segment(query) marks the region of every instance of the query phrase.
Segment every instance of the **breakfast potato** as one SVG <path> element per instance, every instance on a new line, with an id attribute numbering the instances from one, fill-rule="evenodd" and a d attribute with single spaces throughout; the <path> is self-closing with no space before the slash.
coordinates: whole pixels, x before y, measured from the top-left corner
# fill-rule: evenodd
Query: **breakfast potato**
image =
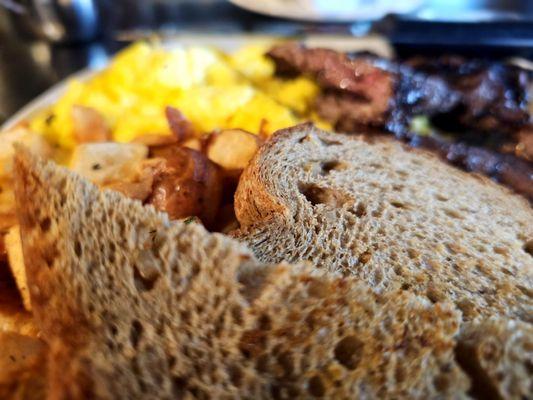
<path id="1" fill-rule="evenodd" d="M 148 154 L 148 149 L 146 145 L 135 143 L 122 143 L 107 142 L 103 143 L 88 143 L 77 146 L 74 150 L 69 167 L 74 171 L 87 178 L 101 187 L 114 182 L 127 180 L 136 170 L 137 163 L 145 159 Z"/>
<path id="2" fill-rule="evenodd" d="M 237 129 L 231 129 L 213 133 L 208 140 L 206 154 L 209 159 L 220 166 L 226 171 L 240 171 L 244 169 L 259 147 L 259 143 L 260 139 L 255 135 L 243 130 Z"/>
<path id="3" fill-rule="evenodd" d="M 172 220 L 192 216 L 198 216 L 206 226 L 210 227 L 214 222 L 220 206 L 222 191 L 222 181 L 219 168 L 202 153 L 188 148 L 177 146 L 166 146 L 154 151 L 153 156 L 164 159 L 166 164 L 164 170 L 155 179 L 151 196 L 147 199 L 147 203 L 154 205 L 157 209 L 167 212 Z"/>
<path id="4" fill-rule="evenodd" d="M 77 143 L 102 142 L 110 141 L 112 137 L 111 131 L 103 115 L 93 108 L 79 105 L 74 105 L 72 108 L 73 132 Z"/>
<path id="5" fill-rule="evenodd" d="M 27 285 L 23 253 L 22 248 L 22 244 L 20 236 L 20 229 L 17 224 L 10 229 L 5 237 L 5 244 L 10 268 L 23 301 L 24 308 L 31 311 L 31 304 L 29 291 Z"/>
<path id="6" fill-rule="evenodd" d="M 163 172 L 166 167 L 166 163 L 164 159 L 157 158 L 143 160 L 132 166 L 135 170 L 126 180 L 116 181 L 104 186 L 104 188 L 117 191 L 132 199 L 140 200 L 144 202 L 151 194 L 153 190 L 153 186 L 156 178 Z"/>

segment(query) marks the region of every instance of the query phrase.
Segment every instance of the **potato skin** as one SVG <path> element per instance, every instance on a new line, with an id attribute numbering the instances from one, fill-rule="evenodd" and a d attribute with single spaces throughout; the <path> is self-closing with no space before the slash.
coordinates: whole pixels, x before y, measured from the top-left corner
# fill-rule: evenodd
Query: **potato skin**
<path id="1" fill-rule="evenodd" d="M 202 153 L 195 150 L 177 146 L 163 146 L 152 150 L 152 156 L 164 159 L 166 163 L 165 168 L 155 179 L 152 192 L 146 203 L 154 205 L 157 209 L 167 212 L 172 220 L 193 216 L 198 216 L 207 227 L 212 227 L 220 206 L 222 191 L 222 180 L 219 168 Z"/>

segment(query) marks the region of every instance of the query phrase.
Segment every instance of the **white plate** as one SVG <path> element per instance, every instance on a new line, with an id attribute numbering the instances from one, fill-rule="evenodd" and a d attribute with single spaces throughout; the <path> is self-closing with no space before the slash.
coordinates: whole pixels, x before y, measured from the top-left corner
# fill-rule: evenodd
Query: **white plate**
<path id="1" fill-rule="evenodd" d="M 388 14 L 404 14 L 414 11 L 422 5 L 426 1 L 422 0 L 228 0 L 233 4 L 250 11 L 273 16 L 299 20 L 329 22 L 350 22 L 362 20 L 374 20 L 379 19 Z"/>
<path id="2" fill-rule="evenodd" d="M 280 39 L 280 37 L 253 35 L 227 35 L 223 37 L 208 35 L 179 35 L 181 36 L 167 39 L 163 39 L 163 45 L 168 48 L 174 48 L 184 46 L 208 46 L 215 47 L 225 52 L 232 52 L 245 45 L 257 43 L 270 43 Z M 368 50 L 385 57 L 392 57 L 392 49 L 385 40 L 377 36 L 370 36 L 362 38 L 357 38 L 346 36 L 333 36 L 311 35 L 301 40 L 309 47 L 326 47 L 342 51 L 357 51 Z M 39 111 L 49 107 L 57 101 L 65 91 L 69 80 L 74 79 L 83 81 L 94 75 L 98 71 L 86 69 L 76 73 L 55 85 L 26 105 L 10 118 L 0 127 L 0 131 L 9 129 L 21 122 L 30 119 Z"/>

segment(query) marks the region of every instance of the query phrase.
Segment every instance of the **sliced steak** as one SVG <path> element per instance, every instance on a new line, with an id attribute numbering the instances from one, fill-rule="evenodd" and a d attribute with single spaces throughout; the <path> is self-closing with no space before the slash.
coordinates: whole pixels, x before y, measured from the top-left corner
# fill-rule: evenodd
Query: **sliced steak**
<path id="1" fill-rule="evenodd" d="M 267 54 L 275 62 L 277 74 L 286 75 L 302 74 L 312 76 L 325 91 L 316 101 L 316 107 L 320 116 L 333 123 L 337 129 L 349 132 L 354 131 L 363 126 L 384 128 L 400 136 L 406 135 L 409 121 L 412 116 L 421 114 L 428 115 L 450 111 L 459 104 L 460 97 L 442 79 L 425 75 L 405 66 L 365 54 L 346 54 L 327 49 L 308 49 L 294 42 L 273 47 Z"/>

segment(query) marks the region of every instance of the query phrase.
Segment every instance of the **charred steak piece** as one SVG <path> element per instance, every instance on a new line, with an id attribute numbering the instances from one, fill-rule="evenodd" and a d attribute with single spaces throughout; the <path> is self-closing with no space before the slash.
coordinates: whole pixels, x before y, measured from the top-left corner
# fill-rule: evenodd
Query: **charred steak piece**
<path id="1" fill-rule="evenodd" d="M 405 135 L 410 117 L 421 114 L 430 116 L 439 113 L 448 112 L 459 104 L 460 96 L 454 91 L 439 77 L 431 77 L 415 71 L 409 67 L 367 55 L 350 55 L 327 49 L 309 49 L 295 43 L 288 43 L 273 47 L 267 54 L 275 63 L 277 73 L 283 75 L 302 74 L 312 76 L 325 91 L 316 101 L 317 112 L 324 118 L 334 123 L 337 129 L 349 132 L 364 127 L 384 128 L 400 136 Z"/>
<path id="2" fill-rule="evenodd" d="M 528 100 L 528 86 L 531 79 L 531 73 L 512 65 L 477 59 L 467 59 L 457 56 L 443 56 L 438 58 L 413 57 L 405 62 L 415 69 L 431 76 L 437 76 L 445 80 L 448 85 L 461 96 L 461 106 L 454 109 L 451 115 L 444 114 L 442 118 L 438 118 L 436 122 L 449 130 L 457 130 L 465 127 L 472 128 L 479 132 L 490 131 L 497 131 L 511 133 L 529 123 Z"/>
<path id="3" fill-rule="evenodd" d="M 455 143 L 436 137 L 414 135 L 408 140 L 408 144 L 413 147 L 420 147 L 438 154 L 442 158 L 450 163 L 467 171 L 482 174 L 488 176 L 498 182 L 509 187 L 526 198 L 533 203 L 533 163 L 519 158 L 512 154 L 502 154 L 490 149 L 477 146 L 469 145 L 465 143 Z"/>

